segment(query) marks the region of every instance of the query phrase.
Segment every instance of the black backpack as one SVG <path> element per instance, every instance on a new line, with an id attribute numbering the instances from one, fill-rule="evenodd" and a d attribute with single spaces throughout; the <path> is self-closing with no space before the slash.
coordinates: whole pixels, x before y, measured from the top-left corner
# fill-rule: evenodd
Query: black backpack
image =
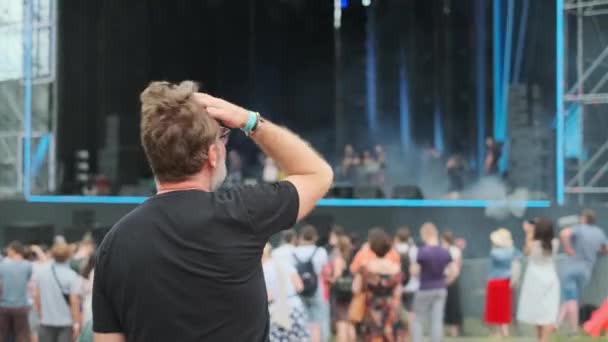
<path id="1" fill-rule="evenodd" d="M 296 269 L 301 279 L 303 284 L 303 288 L 300 295 L 304 297 L 313 297 L 316 293 L 318 286 L 318 277 L 316 273 L 314 268 L 313 259 L 316 253 L 318 248 L 315 248 L 314 252 L 308 260 L 304 261 L 299 260 L 294 252 L 294 258 L 296 261 Z"/>
<path id="2" fill-rule="evenodd" d="M 336 299 L 340 302 L 350 302 L 353 295 L 352 291 L 353 281 L 353 276 L 347 266 L 341 275 L 336 281 L 333 286 L 333 292 Z"/>

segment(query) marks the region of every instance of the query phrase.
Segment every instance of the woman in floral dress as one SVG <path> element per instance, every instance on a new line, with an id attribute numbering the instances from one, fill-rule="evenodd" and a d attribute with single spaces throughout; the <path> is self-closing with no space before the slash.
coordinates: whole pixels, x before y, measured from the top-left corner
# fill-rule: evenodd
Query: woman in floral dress
<path id="1" fill-rule="evenodd" d="M 385 257 L 392 247 L 392 241 L 389 235 L 381 229 L 374 229 L 370 234 L 370 248 L 376 254 L 377 258 L 371 260 L 365 264 L 355 278 L 353 288 L 355 293 L 363 292 L 366 297 L 366 305 L 364 317 L 361 323 L 361 332 L 365 342 L 396 342 L 405 341 L 406 332 L 402 322 L 399 318 L 399 310 L 401 303 L 401 270 L 399 265 Z"/>

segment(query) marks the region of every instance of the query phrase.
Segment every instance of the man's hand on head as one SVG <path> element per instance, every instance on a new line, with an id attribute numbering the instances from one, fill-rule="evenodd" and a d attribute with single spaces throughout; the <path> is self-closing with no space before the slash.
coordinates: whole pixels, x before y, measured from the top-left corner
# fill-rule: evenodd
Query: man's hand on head
<path id="1" fill-rule="evenodd" d="M 197 93 L 193 95 L 195 101 L 203 107 L 212 118 L 221 122 L 229 128 L 244 128 L 249 118 L 249 111 L 241 107 L 219 98 L 216 98 L 210 95 L 203 93 Z"/>

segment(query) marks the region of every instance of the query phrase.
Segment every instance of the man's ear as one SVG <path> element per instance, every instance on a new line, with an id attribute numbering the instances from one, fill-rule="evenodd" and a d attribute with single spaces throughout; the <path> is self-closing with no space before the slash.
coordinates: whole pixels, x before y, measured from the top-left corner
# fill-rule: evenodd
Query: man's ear
<path id="1" fill-rule="evenodd" d="M 208 162 L 212 168 L 216 168 L 218 164 L 219 158 L 219 149 L 217 145 L 216 144 L 212 144 L 209 148 L 208 155 Z"/>

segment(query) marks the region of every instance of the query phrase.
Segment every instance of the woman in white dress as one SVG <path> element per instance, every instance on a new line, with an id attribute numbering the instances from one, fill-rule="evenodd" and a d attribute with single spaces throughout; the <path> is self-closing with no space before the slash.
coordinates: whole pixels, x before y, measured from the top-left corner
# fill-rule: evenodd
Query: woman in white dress
<path id="1" fill-rule="evenodd" d="M 538 342 L 548 342 L 556 324 L 559 312 L 560 286 L 555 261 L 558 248 L 558 242 L 554 237 L 553 226 L 550 220 L 542 218 L 535 218 L 534 220 L 524 222 L 523 226 L 526 236 L 524 251 L 528 258 L 528 263 L 520 295 L 517 317 L 518 321 L 536 326 Z"/>

